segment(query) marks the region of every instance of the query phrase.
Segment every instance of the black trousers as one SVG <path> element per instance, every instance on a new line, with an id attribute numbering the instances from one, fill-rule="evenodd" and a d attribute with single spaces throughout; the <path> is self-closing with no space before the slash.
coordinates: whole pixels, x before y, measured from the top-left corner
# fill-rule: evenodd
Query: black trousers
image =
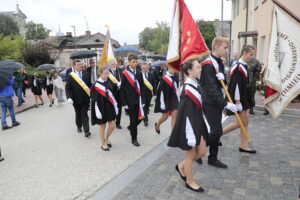
<path id="1" fill-rule="evenodd" d="M 120 125 L 121 121 L 122 110 L 122 106 L 121 101 L 118 101 L 117 99 L 118 107 L 118 115 L 116 117 L 116 125 Z"/>
<path id="2" fill-rule="evenodd" d="M 81 105 L 77 104 L 73 104 L 73 106 L 75 110 L 75 121 L 78 129 L 81 129 L 83 125 L 83 128 L 84 132 L 89 132 L 89 118 L 87 112 L 88 112 L 89 104 L 83 104 Z"/>
<path id="3" fill-rule="evenodd" d="M 209 154 L 208 159 L 213 161 L 217 160 L 219 146 L 218 145 L 223 132 L 222 123 L 222 109 L 219 108 L 215 105 L 204 105 L 203 107 L 204 113 L 210 127 L 209 142 L 210 147 L 209 148 Z"/>
<path id="4" fill-rule="evenodd" d="M 128 112 L 130 120 L 130 128 L 129 126 L 130 130 L 131 138 L 132 140 L 136 140 L 137 138 L 137 127 L 140 123 L 143 120 L 138 119 L 138 115 L 139 105 L 129 105 L 128 108 Z"/>
<path id="5" fill-rule="evenodd" d="M 145 101 L 145 105 L 143 109 L 144 109 L 144 116 L 145 114 L 144 122 L 148 122 L 148 117 L 150 104 L 151 102 L 151 97 L 150 99 L 146 99 Z"/>

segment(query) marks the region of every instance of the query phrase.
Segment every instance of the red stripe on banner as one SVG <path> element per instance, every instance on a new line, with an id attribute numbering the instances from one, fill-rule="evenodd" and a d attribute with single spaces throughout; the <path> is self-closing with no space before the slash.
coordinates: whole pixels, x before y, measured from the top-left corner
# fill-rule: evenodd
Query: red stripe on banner
<path id="1" fill-rule="evenodd" d="M 266 99 L 270 96 L 276 93 L 277 91 L 273 89 L 268 86 L 266 86 L 265 96 L 265 100 Z"/>
<path id="2" fill-rule="evenodd" d="M 162 80 L 163 79 L 172 89 L 173 87 L 173 83 L 165 76 L 167 75 L 163 76 Z"/>
<path id="3" fill-rule="evenodd" d="M 126 70 L 124 71 L 123 72 L 123 73 L 131 85 L 136 91 L 140 96 L 141 94 L 139 90 L 136 86 L 134 82 L 134 80 L 132 80 L 132 79 Z"/>
<path id="4" fill-rule="evenodd" d="M 185 95 L 187 95 L 196 105 L 199 110 L 202 111 L 202 107 L 201 104 L 198 99 L 193 93 L 186 89 L 185 90 Z"/>

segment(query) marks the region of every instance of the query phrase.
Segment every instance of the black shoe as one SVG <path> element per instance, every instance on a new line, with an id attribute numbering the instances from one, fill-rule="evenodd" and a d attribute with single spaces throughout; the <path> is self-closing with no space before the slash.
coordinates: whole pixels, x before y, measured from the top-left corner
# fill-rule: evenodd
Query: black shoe
<path id="1" fill-rule="evenodd" d="M 2 130 L 6 130 L 12 128 L 11 126 L 4 126 L 3 125 Z"/>
<path id="2" fill-rule="evenodd" d="M 229 167 L 227 165 L 223 163 L 219 160 L 213 160 L 215 161 L 209 160 L 208 159 L 208 164 L 219 168 L 227 169 Z"/>
<path id="3" fill-rule="evenodd" d="M 159 134 L 160 134 L 160 130 L 158 130 L 156 129 L 157 123 L 155 123 L 155 131 Z"/>
<path id="4" fill-rule="evenodd" d="M 219 140 L 218 146 L 222 146 L 222 142 L 220 141 Z"/>
<path id="5" fill-rule="evenodd" d="M 130 126 L 131 125 L 127 126 L 127 128 L 130 132 Z"/>
<path id="6" fill-rule="evenodd" d="M 52 107 L 52 104 L 50 104 L 49 107 Z"/>
<path id="7" fill-rule="evenodd" d="M 112 148 L 112 144 L 108 144 L 106 145 L 110 148 Z"/>
<path id="8" fill-rule="evenodd" d="M 82 133 L 82 129 L 80 128 L 78 128 L 77 131 L 78 133 Z"/>
<path id="9" fill-rule="evenodd" d="M 256 150 L 247 150 L 240 148 L 239 147 L 239 152 L 249 153 L 252 154 L 256 154 Z"/>
<path id="10" fill-rule="evenodd" d="M 182 180 L 186 182 L 186 177 L 181 175 L 181 173 L 180 173 L 178 165 L 176 165 L 175 168 L 179 174 L 182 179 Z"/>
<path id="11" fill-rule="evenodd" d="M 147 128 L 148 125 L 148 122 L 146 122 L 148 121 L 144 122 L 144 124 Z"/>
<path id="12" fill-rule="evenodd" d="M 17 123 L 12 124 L 13 127 L 21 125 L 20 124 L 20 122 L 15 122 Z"/>
<path id="13" fill-rule="evenodd" d="M 85 132 L 85 137 L 88 137 L 92 134 L 90 132 Z"/>
<path id="14" fill-rule="evenodd" d="M 139 146 L 140 146 L 139 142 L 137 140 L 133 140 L 132 143 L 133 145 L 138 147 Z"/>
<path id="15" fill-rule="evenodd" d="M 0 162 L 4 160 L 4 158 L 2 157 L 0 157 Z"/>
<path id="16" fill-rule="evenodd" d="M 266 108 L 263 114 L 264 115 L 269 115 L 269 112 Z"/>
<path id="17" fill-rule="evenodd" d="M 201 186 L 197 189 L 192 188 L 187 182 L 186 184 L 186 188 L 190 189 L 191 190 L 196 192 L 200 192 L 203 193 L 204 191 L 204 190 Z"/>
<path id="18" fill-rule="evenodd" d="M 105 151 L 110 151 L 110 149 L 109 148 L 105 148 L 101 146 L 101 149 Z"/>
<path id="19" fill-rule="evenodd" d="M 201 165 L 202 165 L 203 162 L 201 158 L 198 158 L 200 159 L 196 160 L 197 163 Z"/>
<path id="20" fill-rule="evenodd" d="M 121 129 L 122 129 L 122 127 L 119 123 L 117 126 L 116 124 L 116 128 Z"/>
<path id="21" fill-rule="evenodd" d="M 39 105 L 43 106 L 45 104 L 43 103 L 39 104 Z"/>

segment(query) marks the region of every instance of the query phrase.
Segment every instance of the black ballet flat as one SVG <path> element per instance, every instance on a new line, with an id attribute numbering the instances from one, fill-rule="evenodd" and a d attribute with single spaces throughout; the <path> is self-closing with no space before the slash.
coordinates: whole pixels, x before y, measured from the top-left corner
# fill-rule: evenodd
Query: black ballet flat
<path id="1" fill-rule="evenodd" d="M 108 144 L 106 145 L 110 148 L 112 148 L 112 144 Z"/>
<path id="2" fill-rule="evenodd" d="M 178 172 L 183 181 L 187 182 L 186 181 L 186 177 L 181 175 L 181 173 L 180 173 L 178 165 L 176 165 L 175 168 Z"/>
<path id="3" fill-rule="evenodd" d="M 204 191 L 204 190 L 201 186 L 197 189 L 192 188 L 187 182 L 186 184 L 186 188 L 190 189 L 191 190 L 196 192 L 200 192 L 203 193 Z"/>
<path id="4" fill-rule="evenodd" d="M 101 146 L 101 149 L 105 151 L 110 151 L 110 149 L 109 148 L 105 148 Z"/>
<path id="5" fill-rule="evenodd" d="M 160 134 L 160 130 L 158 130 L 156 129 L 157 123 L 155 123 L 155 131 L 159 134 Z"/>
<path id="6" fill-rule="evenodd" d="M 256 150 L 247 150 L 240 148 L 239 147 L 239 152 L 248 153 L 252 154 L 256 154 Z"/>

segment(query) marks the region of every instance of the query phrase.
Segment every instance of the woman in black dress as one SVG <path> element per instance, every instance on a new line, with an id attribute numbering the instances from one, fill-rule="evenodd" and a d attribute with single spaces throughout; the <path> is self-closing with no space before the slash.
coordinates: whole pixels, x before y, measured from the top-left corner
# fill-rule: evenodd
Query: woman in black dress
<path id="1" fill-rule="evenodd" d="M 31 90 L 35 97 L 36 108 L 38 108 L 39 105 L 43 105 L 44 103 L 42 97 L 41 98 L 42 92 L 42 82 L 39 77 L 38 74 L 34 73 L 33 76 L 34 76 L 32 82 L 31 86 Z M 41 103 L 42 104 L 38 104 L 38 99 L 40 99 Z"/>
<path id="2" fill-rule="evenodd" d="M 111 91 L 113 87 L 111 83 L 107 80 L 110 73 L 107 67 L 101 67 L 99 71 L 100 75 L 99 79 L 95 82 L 91 90 L 91 119 L 92 125 L 98 124 L 100 127 L 100 133 L 101 149 L 105 151 L 109 151 L 112 146 L 111 142 L 109 140 L 110 135 L 116 126 L 115 121 L 118 111 L 117 103 Z M 106 133 L 105 132 L 107 123 L 108 127 Z"/>
<path id="3" fill-rule="evenodd" d="M 159 112 L 163 114 L 162 115 L 161 117 L 155 125 L 155 129 L 158 134 L 160 133 L 160 127 L 162 123 L 168 119 L 169 115 L 172 115 L 171 126 L 173 129 L 176 119 L 177 112 L 179 101 L 179 81 L 178 76 L 175 75 L 175 71 L 174 69 L 169 67 L 167 72 L 166 73 L 162 78 L 160 81 L 157 91 L 155 108 L 154 109 L 155 114 Z"/>
<path id="4" fill-rule="evenodd" d="M 247 62 L 254 56 L 255 50 L 253 46 L 249 45 L 245 45 L 242 50 L 241 57 L 237 63 L 232 67 L 230 74 L 230 82 L 228 86 L 228 91 L 233 101 L 236 105 L 240 117 L 246 130 L 248 130 L 249 117 L 249 113 L 250 109 L 254 106 L 254 104 L 251 99 L 250 93 L 249 76 L 249 71 L 247 66 Z M 240 144 L 239 151 L 249 153 L 256 153 L 256 150 L 251 149 L 247 144 L 247 139 L 240 129 Z M 234 123 L 230 124 L 223 129 L 223 135 L 236 129 L 240 127 L 238 121 Z M 228 113 L 231 114 L 233 113 Z"/>
<path id="5" fill-rule="evenodd" d="M 206 142 L 208 134 L 207 128 L 203 118 L 202 111 L 202 100 L 201 96 L 200 87 L 197 82 L 197 78 L 199 78 L 201 73 L 201 66 L 197 60 L 193 60 L 185 62 L 182 68 L 183 73 L 187 76 L 187 78 L 183 85 L 181 95 L 176 122 L 168 142 L 168 146 L 173 147 L 178 147 L 185 151 L 186 151 L 184 160 L 175 167 L 181 177 L 186 183 L 187 188 L 197 192 L 204 192 L 204 189 L 196 183 L 193 178 L 192 171 L 192 165 L 193 161 L 197 160 L 202 157 L 206 155 Z"/>

